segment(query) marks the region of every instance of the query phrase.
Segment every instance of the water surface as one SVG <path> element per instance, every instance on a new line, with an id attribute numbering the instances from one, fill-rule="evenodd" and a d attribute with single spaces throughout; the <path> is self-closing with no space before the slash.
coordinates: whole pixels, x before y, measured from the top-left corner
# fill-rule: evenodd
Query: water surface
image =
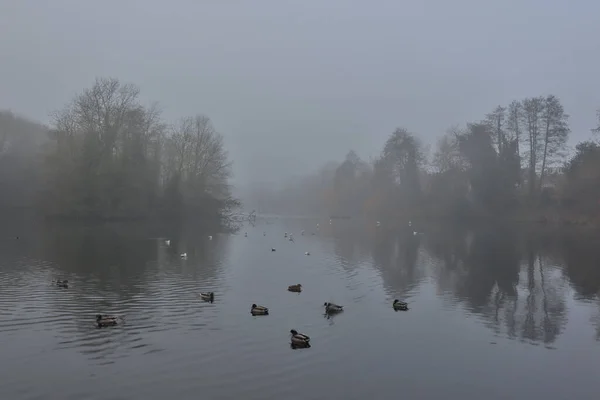
<path id="1" fill-rule="evenodd" d="M 599 242 L 583 235 L 559 235 L 505 228 L 471 230 L 418 224 L 397 233 L 364 221 L 269 218 L 244 227 L 235 236 L 200 229 L 160 232 L 117 227 L 43 226 L 2 229 L 0 240 L 0 399 L 232 399 L 363 399 L 367 396 L 378 398 L 437 399 L 593 399 L 600 389 L 600 300 Z M 126 323 L 112 328 L 96 329 L 93 316 L 98 313 L 123 314 Z M 290 328 L 312 336 L 312 348 L 292 350 L 289 344 Z M 322 314 L 325 300 L 344 305 L 347 311 L 329 320 Z M 271 316 L 253 317 L 248 310 L 253 302 L 270 307 Z M 390 305 L 395 297 L 409 302 L 409 312 L 394 312 Z M 213 305 L 197 299 L 199 291 L 215 291 Z M 68 290 L 52 286 L 51 279 L 69 279 Z M 302 294 L 288 293 L 287 285 L 302 283 Z M 285 239 L 284 232 L 293 232 L 294 242 Z M 178 255 L 187 252 L 187 261 Z"/>

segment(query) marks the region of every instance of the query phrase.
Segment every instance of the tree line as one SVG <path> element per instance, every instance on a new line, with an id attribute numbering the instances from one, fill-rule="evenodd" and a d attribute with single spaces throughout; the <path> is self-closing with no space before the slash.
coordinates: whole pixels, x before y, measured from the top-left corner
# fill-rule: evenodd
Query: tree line
<path id="1" fill-rule="evenodd" d="M 598 215 L 600 204 L 600 142 L 592 137 L 576 146 L 574 155 L 568 157 L 567 142 L 570 134 L 569 119 L 559 99 L 553 95 L 526 98 L 497 107 L 479 121 L 452 127 L 438 139 L 432 152 L 414 133 L 399 127 L 388 137 L 379 156 L 369 161 L 362 160 L 354 151 L 350 151 L 343 161 L 323 169 L 306 180 L 312 182 L 310 196 L 320 204 L 319 211 L 337 215 L 365 215 L 380 218 L 391 216 L 418 216 L 450 218 L 511 216 L 525 219 L 582 221 Z M 299 190 L 307 198 L 306 187 L 296 189 L 291 186 L 279 193 L 273 193 L 273 203 L 280 207 L 282 198 L 293 198 Z M 591 130 L 600 135 L 600 111 L 597 127 Z"/>
<path id="2" fill-rule="evenodd" d="M 138 86 L 122 83 L 116 78 L 98 78 L 91 88 L 86 89 L 64 107 L 53 114 L 51 126 L 47 127 L 5 111 L 0 113 L 0 206 L 7 207 L 23 206 L 36 209 L 46 216 L 57 217 L 107 219 L 137 219 L 153 217 L 178 218 L 193 216 L 218 219 L 228 217 L 241 203 L 230 194 L 231 164 L 221 134 L 217 132 L 209 118 L 203 115 L 183 118 L 174 124 L 166 124 L 157 105 L 145 106 L 140 102 Z"/>

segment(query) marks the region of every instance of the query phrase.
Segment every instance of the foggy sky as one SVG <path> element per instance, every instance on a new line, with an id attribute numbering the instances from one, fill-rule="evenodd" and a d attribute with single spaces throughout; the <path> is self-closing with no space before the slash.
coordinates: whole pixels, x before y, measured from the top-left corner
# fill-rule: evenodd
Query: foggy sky
<path id="1" fill-rule="evenodd" d="M 159 100 L 167 120 L 200 112 L 209 116 L 224 137 L 234 163 L 235 183 L 241 184 L 258 179 L 269 180 L 310 171 L 329 159 L 341 159 L 351 147 L 363 158 L 378 155 L 384 140 L 397 126 L 404 126 L 430 143 L 453 124 L 481 119 L 487 112 L 514 99 L 552 93 L 558 95 L 571 117 L 572 143 L 587 138 L 595 122 L 595 111 L 600 105 L 600 24 L 600 1 L 514 0 L 495 1 L 477 0 L 370 0 L 306 0 L 300 1 L 266 0 L 93 1 L 81 0 L 0 0 L 0 107 L 48 123 L 50 114 L 92 83 L 97 76 L 111 76 L 140 86 L 144 100 Z"/>

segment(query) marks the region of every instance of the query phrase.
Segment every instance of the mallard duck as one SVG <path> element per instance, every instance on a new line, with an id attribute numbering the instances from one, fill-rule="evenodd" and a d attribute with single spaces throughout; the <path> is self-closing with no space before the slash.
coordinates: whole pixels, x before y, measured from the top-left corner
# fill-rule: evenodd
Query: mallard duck
<path id="1" fill-rule="evenodd" d="M 310 347 L 310 337 L 306 335 L 297 332 L 297 331 L 293 329 L 290 331 L 291 335 L 291 340 L 292 346 L 295 346 Z"/>
<path id="2" fill-rule="evenodd" d="M 254 315 L 267 315 L 270 313 L 269 312 L 268 308 L 254 304 L 252 304 L 251 309 L 251 314 Z"/>
<path id="3" fill-rule="evenodd" d="M 397 299 L 396 298 L 393 302 L 393 306 L 394 310 L 398 311 L 399 310 L 405 311 L 408 310 L 408 306 L 406 302 L 402 302 Z"/>
<path id="4" fill-rule="evenodd" d="M 214 292 L 201 292 L 200 295 L 201 299 L 205 301 L 209 301 L 212 303 L 214 300 Z"/>
<path id="5" fill-rule="evenodd" d="M 325 311 L 328 313 L 335 313 L 342 312 L 344 307 L 333 303 L 325 302 L 324 305 L 325 307 Z"/>
<path id="6" fill-rule="evenodd" d="M 64 288 L 68 288 L 68 280 L 58 280 L 54 281 L 58 287 Z"/>
<path id="7" fill-rule="evenodd" d="M 295 292 L 300 292 L 302 291 L 302 287 L 301 284 L 297 284 L 295 285 L 291 285 L 288 287 L 288 291 Z"/>
<path id="8" fill-rule="evenodd" d="M 118 317 L 98 314 L 97 316 L 96 314 L 96 322 L 98 327 L 101 328 L 101 327 L 114 326 L 118 324 Z"/>

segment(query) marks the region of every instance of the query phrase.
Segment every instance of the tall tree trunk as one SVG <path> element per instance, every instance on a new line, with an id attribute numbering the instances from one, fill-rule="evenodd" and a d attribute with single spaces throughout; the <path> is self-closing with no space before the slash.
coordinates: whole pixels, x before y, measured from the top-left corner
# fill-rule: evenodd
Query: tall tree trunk
<path id="1" fill-rule="evenodd" d="M 550 123 L 549 119 L 546 123 L 546 129 L 544 139 L 544 149 L 542 157 L 542 164 L 540 173 L 539 184 L 539 193 L 541 193 L 542 189 L 545 172 L 548 149 L 548 146 L 550 138 Z"/>

